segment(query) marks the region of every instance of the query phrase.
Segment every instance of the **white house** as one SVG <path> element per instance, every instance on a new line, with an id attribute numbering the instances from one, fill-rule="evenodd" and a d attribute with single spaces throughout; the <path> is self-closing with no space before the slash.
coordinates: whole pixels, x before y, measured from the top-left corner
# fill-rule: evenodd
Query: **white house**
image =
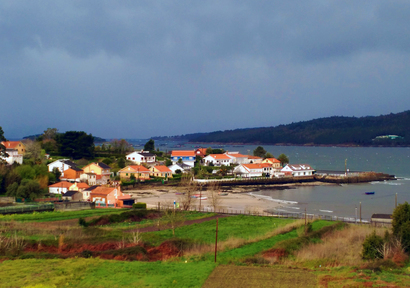
<path id="1" fill-rule="evenodd" d="M 298 177 L 305 176 L 311 176 L 315 170 L 309 165 L 305 164 L 289 164 L 282 169 L 281 170 L 285 175 L 290 176 Z"/>
<path id="2" fill-rule="evenodd" d="M 233 162 L 233 157 L 231 157 L 225 154 L 211 154 L 203 158 L 203 161 L 204 165 L 208 166 L 212 163 L 215 166 L 219 166 L 223 165 L 228 166 L 232 164 Z"/>
<path id="3" fill-rule="evenodd" d="M 192 167 L 183 163 L 176 163 L 178 164 L 174 164 L 167 167 L 172 171 L 172 174 L 176 174 L 176 170 L 181 170 L 182 173 L 185 173 L 192 168 Z"/>
<path id="4" fill-rule="evenodd" d="M 232 163 L 237 164 L 249 164 L 248 155 L 244 155 L 239 153 L 240 152 L 226 152 L 225 155 L 230 156 L 228 157 L 232 158 Z"/>
<path id="5" fill-rule="evenodd" d="M 61 160 L 57 160 L 49 164 L 48 163 L 48 168 L 49 172 L 52 172 L 54 168 L 57 168 L 63 174 L 60 176 L 64 176 L 64 171 L 68 169 L 73 167 L 77 167 L 77 165 L 71 161 L 67 159 L 59 159 Z"/>
<path id="6" fill-rule="evenodd" d="M 126 155 L 126 159 L 138 165 L 141 165 L 141 163 L 153 164 L 156 160 L 156 155 L 151 153 L 147 151 L 140 151 L 138 152 L 136 151 Z"/>
<path id="7" fill-rule="evenodd" d="M 68 182 L 64 181 L 47 186 L 49 187 L 49 193 L 58 194 L 63 194 L 67 192 L 72 185 L 73 187 L 73 183 Z"/>
<path id="8" fill-rule="evenodd" d="M 272 165 L 271 165 L 267 163 L 261 163 L 257 164 L 241 164 L 235 168 L 233 172 L 237 175 L 242 175 L 240 176 L 248 178 L 253 177 L 261 177 L 263 176 L 268 177 L 272 177 L 274 168 L 273 170 Z"/>
<path id="9" fill-rule="evenodd" d="M 196 158 L 195 151 L 193 150 L 174 150 L 176 151 L 172 151 L 171 156 L 172 163 L 174 164 L 178 163 L 179 159 L 181 159 L 183 163 L 190 166 L 190 167 L 194 167 L 195 162 Z"/>
<path id="10" fill-rule="evenodd" d="M 10 149 L 6 149 L 6 153 L 8 154 L 8 157 L 0 157 L 3 159 L 9 164 L 13 164 L 15 162 L 19 164 L 22 164 L 23 162 L 23 155 L 19 154 L 20 153 L 16 150 Z"/>

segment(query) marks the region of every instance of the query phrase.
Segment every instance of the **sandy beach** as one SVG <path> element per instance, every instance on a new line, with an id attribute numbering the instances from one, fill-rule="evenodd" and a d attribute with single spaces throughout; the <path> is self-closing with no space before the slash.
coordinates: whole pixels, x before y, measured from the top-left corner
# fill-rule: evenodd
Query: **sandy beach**
<path id="1" fill-rule="evenodd" d="M 265 189 L 287 189 L 296 188 L 297 186 L 318 185 L 329 185 L 321 182 L 303 183 L 270 186 L 236 186 L 229 190 L 221 189 L 225 192 L 229 192 L 227 196 L 220 196 L 221 201 L 218 209 L 222 210 L 237 211 L 249 211 L 262 213 L 264 210 L 282 206 L 284 204 L 258 197 L 248 194 L 251 192 L 259 191 Z M 158 206 L 158 202 L 162 206 L 173 206 L 173 201 L 180 202 L 183 196 L 174 194 L 179 191 L 175 188 L 165 187 L 162 188 L 146 187 L 146 189 L 130 190 L 123 191 L 126 194 L 130 194 L 139 202 L 147 203 L 147 208 L 153 208 Z M 201 209 L 212 211 L 213 209 L 210 200 L 203 200 L 193 199 L 193 207 L 199 208 L 200 203 L 201 205 Z M 207 191 L 202 191 L 203 197 L 207 197 Z"/>

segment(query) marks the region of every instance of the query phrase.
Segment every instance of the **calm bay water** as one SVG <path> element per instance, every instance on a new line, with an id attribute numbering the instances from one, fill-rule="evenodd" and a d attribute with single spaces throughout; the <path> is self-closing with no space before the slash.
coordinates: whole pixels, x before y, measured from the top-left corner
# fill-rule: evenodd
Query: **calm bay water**
<path id="1" fill-rule="evenodd" d="M 283 204 L 277 211 L 288 212 L 304 212 L 306 207 L 308 213 L 355 218 L 356 208 L 359 216 L 359 203 L 362 202 L 362 218 L 370 219 L 371 215 L 375 213 L 392 213 L 395 203 L 395 196 L 397 192 L 399 203 L 410 202 L 410 148 L 348 147 L 314 147 L 292 146 L 277 146 L 263 145 L 264 149 L 276 156 L 282 153 L 287 155 L 292 164 L 309 164 L 317 170 L 333 170 L 344 171 L 346 158 L 349 171 L 372 171 L 388 173 L 397 176 L 398 180 L 393 181 L 377 182 L 362 184 L 355 184 L 332 186 L 312 186 L 281 190 L 266 190 L 252 193 L 257 197 L 263 198 Z M 245 145 L 240 147 L 230 146 L 223 146 L 226 151 L 238 151 L 243 154 L 251 154 L 258 145 Z M 200 144 L 191 145 L 185 144 L 185 147 L 172 147 L 179 143 L 170 143 L 159 148 L 163 150 L 185 150 L 192 149 Z M 370 191 L 374 191 L 375 195 L 365 195 Z M 202 147 L 209 147 L 209 144 L 203 144 Z"/>

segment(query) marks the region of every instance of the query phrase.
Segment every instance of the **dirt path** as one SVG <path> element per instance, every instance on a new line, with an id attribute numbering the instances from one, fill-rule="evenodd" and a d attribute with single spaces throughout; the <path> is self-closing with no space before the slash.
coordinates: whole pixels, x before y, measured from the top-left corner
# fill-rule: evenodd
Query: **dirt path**
<path id="1" fill-rule="evenodd" d="M 185 226 L 200 223 L 213 220 L 217 218 L 231 217 L 229 216 L 231 215 L 216 215 L 210 217 L 192 220 L 183 221 L 185 222 L 181 225 L 178 227 Z M 170 229 L 171 227 L 171 225 L 164 225 L 159 229 L 158 230 L 158 226 L 154 225 L 155 226 L 151 226 L 138 229 L 132 229 L 124 231 L 126 232 L 135 232 L 139 230 L 139 232 L 152 232 L 162 230 Z"/>

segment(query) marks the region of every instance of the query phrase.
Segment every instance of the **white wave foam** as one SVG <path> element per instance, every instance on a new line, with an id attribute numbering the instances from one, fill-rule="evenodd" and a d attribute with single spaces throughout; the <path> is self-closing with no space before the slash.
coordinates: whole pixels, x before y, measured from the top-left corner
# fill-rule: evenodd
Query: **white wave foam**
<path id="1" fill-rule="evenodd" d="M 333 213 L 333 211 L 329 210 L 319 210 L 320 212 Z"/>
<path id="2" fill-rule="evenodd" d="M 295 209 L 300 210 L 300 207 L 296 207 L 286 206 L 282 207 L 284 208 L 291 209 Z"/>
<path id="3" fill-rule="evenodd" d="M 252 193 L 248 193 L 251 195 L 255 197 L 261 198 L 264 199 L 275 202 L 283 204 L 298 204 L 298 202 L 294 201 L 290 201 L 278 199 L 275 199 L 269 196 L 263 195 L 255 194 L 251 192 Z"/>

